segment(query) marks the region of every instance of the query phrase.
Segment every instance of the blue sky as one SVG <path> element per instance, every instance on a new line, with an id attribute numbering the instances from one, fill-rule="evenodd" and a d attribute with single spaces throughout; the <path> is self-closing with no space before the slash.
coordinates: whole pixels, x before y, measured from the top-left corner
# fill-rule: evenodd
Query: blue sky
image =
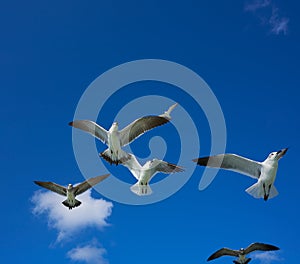
<path id="1" fill-rule="evenodd" d="M 298 14 L 299 4 L 294 1 L 183 1 L 89 1 L 17 1 L 1 2 L 0 80 L 2 89 L 1 104 L 1 125 L 2 208 L 0 245 L 2 260 L 6 263 L 17 263 L 24 260 L 28 263 L 173 263 L 205 263 L 208 256 L 221 247 L 241 248 L 256 241 L 274 244 L 282 249 L 274 254 L 253 257 L 252 263 L 296 263 L 300 256 L 298 248 L 300 231 L 299 222 L 298 187 L 300 183 L 297 168 L 297 151 L 299 147 L 299 90 L 300 84 L 299 53 L 300 23 Z M 120 64 L 139 59 L 160 59 L 172 61 L 188 67 L 204 79 L 217 97 L 225 118 L 227 130 L 226 152 L 233 152 L 257 160 L 264 160 L 269 153 L 285 147 L 291 147 L 280 163 L 275 184 L 280 195 L 266 202 L 252 198 L 244 190 L 254 183 L 253 179 L 232 172 L 220 171 L 210 186 L 202 192 L 197 189 L 204 169 L 197 167 L 190 179 L 176 194 L 160 202 L 139 207 L 112 201 L 93 190 L 81 196 L 82 206 L 70 212 L 60 204 L 62 197 L 50 195 L 33 184 L 33 180 L 50 180 L 61 184 L 76 183 L 84 180 L 73 153 L 72 130 L 68 124 L 73 118 L 79 99 L 86 89 L 99 75 Z M 128 96 L 154 94 L 169 96 L 190 114 L 197 128 L 201 144 L 198 156 L 207 156 L 210 151 L 210 130 L 204 114 L 189 97 L 183 96 L 175 87 L 155 82 L 131 84 L 103 108 L 106 117 L 97 120 L 107 129 L 115 118 L 111 114 Z M 153 136 L 163 137 L 167 146 L 165 159 L 170 162 L 178 161 L 179 142 L 175 127 L 170 123 L 141 136 L 131 147 L 136 154 L 144 158 L 151 154 L 148 144 Z M 125 168 L 106 165 L 98 171 L 99 176 L 110 171 L 132 185 L 135 180 Z M 157 104 L 149 114 L 161 114 L 169 105 Z M 220 258 L 215 263 L 230 263 L 232 258 Z M 97 142 L 99 152 L 105 149 L 102 143 Z M 163 179 L 165 175 L 157 175 L 153 182 Z M 172 115 L 175 123 L 180 107 Z M 190 161 L 196 156 L 184 157 Z"/>

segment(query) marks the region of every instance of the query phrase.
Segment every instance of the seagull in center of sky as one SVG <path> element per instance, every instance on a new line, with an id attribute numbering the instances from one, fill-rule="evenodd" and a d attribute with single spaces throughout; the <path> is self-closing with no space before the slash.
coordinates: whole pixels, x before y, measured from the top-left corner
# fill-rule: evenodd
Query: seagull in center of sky
<path id="1" fill-rule="evenodd" d="M 68 184 L 67 188 L 65 187 L 52 182 L 48 182 L 34 181 L 34 183 L 42 187 L 59 194 L 67 197 L 68 198 L 61 203 L 70 209 L 77 207 L 81 205 L 81 203 L 79 200 L 75 199 L 76 196 L 81 194 L 93 186 L 97 184 L 107 178 L 110 174 L 106 174 L 106 175 L 99 176 L 92 178 L 89 179 L 75 186 L 71 185 L 73 184 Z"/>
<path id="2" fill-rule="evenodd" d="M 208 261 L 209 261 L 213 260 L 222 256 L 233 256 L 238 257 L 238 259 L 233 261 L 233 263 L 238 264 L 246 264 L 250 262 L 252 258 L 247 258 L 246 255 L 254 251 L 268 251 L 279 250 L 279 248 L 275 246 L 267 244 L 261 243 L 256 242 L 251 244 L 246 248 L 242 248 L 239 250 L 234 250 L 227 248 L 223 248 L 217 251 L 210 256 L 207 260 Z"/>
<path id="3" fill-rule="evenodd" d="M 145 195 L 151 195 L 152 191 L 149 185 L 150 180 L 158 173 L 161 172 L 167 174 L 178 172 L 182 172 L 183 168 L 179 166 L 166 162 L 162 160 L 154 159 L 147 161 L 143 166 L 138 162 L 136 158 L 133 154 L 129 154 L 131 158 L 122 164 L 122 165 L 127 167 L 133 175 L 138 181 L 138 182 L 130 187 L 131 191 L 136 194 L 140 196 Z"/>
<path id="4" fill-rule="evenodd" d="M 110 163 L 116 164 L 117 165 L 124 162 L 130 158 L 129 154 L 122 150 L 122 147 L 127 145 L 143 134 L 147 131 L 167 123 L 172 119 L 170 115 L 173 109 L 179 104 L 175 103 L 163 114 L 157 116 L 153 115 L 142 117 L 134 121 L 123 129 L 119 131 L 118 123 L 114 122 L 108 131 L 96 123 L 92 121 L 88 120 L 77 120 L 69 123 L 70 126 L 80 129 L 87 132 L 101 141 L 109 147 L 99 155 Z"/>
<path id="5" fill-rule="evenodd" d="M 239 156 L 235 154 L 222 154 L 214 156 L 206 157 L 196 159 L 192 160 L 201 166 L 213 167 L 225 169 L 233 171 L 249 176 L 259 180 L 255 184 L 246 189 L 246 192 L 256 198 L 261 198 L 263 197 L 265 201 L 278 195 L 278 192 L 274 185 L 275 180 L 278 167 L 278 162 L 287 152 L 288 148 L 285 148 L 276 152 L 272 152 L 263 162 L 259 162 L 255 161 Z"/>

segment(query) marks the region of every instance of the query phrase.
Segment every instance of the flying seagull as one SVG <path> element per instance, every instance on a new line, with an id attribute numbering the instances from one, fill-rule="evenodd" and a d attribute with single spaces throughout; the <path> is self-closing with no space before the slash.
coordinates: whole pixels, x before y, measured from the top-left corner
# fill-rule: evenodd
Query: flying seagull
<path id="1" fill-rule="evenodd" d="M 254 251 L 266 251 L 279 250 L 279 248 L 275 246 L 267 244 L 261 243 L 256 242 L 251 244 L 246 248 L 242 248 L 239 250 L 234 250 L 227 248 L 223 248 L 217 251 L 210 256 L 207 260 L 208 261 L 218 258 L 222 256 L 231 256 L 238 257 L 238 259 L 233 261 L 236 264 L 246 264 L 250 262 L 252 258 L 247 258 L 246 255 Z"/>
<path id="2" fill-rule="evenodd" d="M 158 116 L 153 115 L 149 116 L 145 116 L 137 119 L 123 129 L 119 131 L 118 124 L 117 122 L 114 122 L 108 131 L 96 123 L 92 121 L 88 120 L 77 120 L 69 123 L 70 126 L 80 129 L 87 132 L 101 141 L 109 147 L 99 155 L 111 164 L 113 163 L 117 165 L 124 162 L 130 158 L 129 154 L 120 148 L 127 145 L 147 131 L 167 123 L 172 119 L 170 115 L 173 110 L 178 104 L 176 103 L 170 107 L 165 113 Z"/>
<path id="3" fill-rule="evenodd" d="M 133 154 L 129 154 L 130 158 L 121 165 L 126 166 L 137 180 L 138 182 L 130 187 L 131 191 L 136 194 L 141 196 L 144 195 L 151 195 L 152 191 L 149 185 L 150 180 L 158 173 L 161 172 L 167 174 L 178 172 L 182 172 L 183 168 L 179 166 L 157 159 L 148 160 L 142 167 Z"/>
<path id="4" fill-rule="evenodd" d="M 79 200 L 75 199 L 76 196 L 81 194 L 93 186 L 97 184 L 107 178 L 110 174 L 106 174 L 106 175 L 99 176 L 92 178 L 89 179 L 75 186 L 75 187 L 71 184 L 69 184 L 67 188 L 52 182 L 47 182 L 35 181 L 33 182 L 40 186 L 54 192 L 67 197 L 67 199 L 61 203 L 70 209 L 80 206 L 81 202 Z"/>
<path id="5" fill-rule="evenodd" d="M 247 189 L 246 188 L 246 192 L 256 198 L 261 198 L 263 197 L 265 201 L 278 195 L 278 192 L 273 184 L 275 180 L 278 167 L 278 163 L 279 159 L 285 155 L 288 149 L 289 148 L 285 148 L 276 152 L 272 152 L 263 162 L 259 162 L 251 160 L 235 154 L 222 154 L 214 156 L 206 157 L 195 159 L 193 161 L 202 166 L 212 167 L 225 169 L 233 171 L 249 176 L 259 180 L 254 184 Z"/>

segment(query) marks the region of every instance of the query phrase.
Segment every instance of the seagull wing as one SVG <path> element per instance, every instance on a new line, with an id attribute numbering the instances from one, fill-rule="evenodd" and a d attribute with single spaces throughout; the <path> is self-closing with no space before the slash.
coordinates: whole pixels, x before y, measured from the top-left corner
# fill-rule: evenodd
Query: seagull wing
<path id="1" fill-rule="evenodd" d="M 67 195 L 67 189 L 64 187 L 52 182 L 48 182 L 34 181 L 34 183 L 42 187 L 59 194 L 65 196 Z"/>
<path id="2" fill-rule="evenodd" d="M 219 250 L 212 254 L 207 260 L 208 261 L 218 258 L 222 256 L 233 256 L 238 257 L 239 255 L 239 251 L 235 250 L 232 250 L 227 248 L 223 248 Z"/>
<path id="3" fill-rule="evenodd" d="M 206 157 L 195 159 L 192 161 L 197 162 L 198 165 L 211 167 L 227 169 L 233 171 L 258 179 L 260 176 L 261 172 L 261 168 L 262 166 L 260 162 L 258 162 L 239 156 L 235 154 L 222 154 L 214 156 Z"/>
<path id="4" fill-rule="evenodd" d="M 121 146 L 124 146 L 128 144 L 138 137 L 145 133 L 145 132 L 154 128 L 158 126 L 160 126 L 169 122 L 171 120 L 170 119 L 160 116 L 145 116 L 134 121 L 130 124 L 120 131 L 120 136 Z"/>
<path id="5" fill-rule="evenodd" d="M 107 137 L 108 132 L 103 128 L 96 123 L 92 121 L 88 120 L 75 120 L 77 121 L 70 122 L 69 125 L 73 127 L 77 128 L 89 133 L 90 134 L 103 142 L 103 143 L 108 144 L 108 135 Z"/>
<path id="6" fill-rule="evenodd" d="M 184 171 L 183 167 L 178 166 L 174 164 L 163 161 L 164 160 L 153 159 L 150 166 L 151 166 L 150 168 L 155 171 L 164 173 L 168 174 L 177 172 L 181 172 Z"/>
<path id="7" fill-rule="evenodd" d="M 129 154 L 130 158 L 126 161 L 122 163 L 121 164 L 129 169 L 130 171 L 137 180 L 139 180 L 140 176 L 140 173 L 142 169 L 142 167 L 138 161 L 137 160 L 134 154 Z"/>
<path id="8" fill-rule="evenodd" d="M 75 195 L 79 195 L 81 194 L 93 186 L 97 184 L 107 178 L 110 174 L 104 174 L 106 175 L 99 176 L 92 178 L 89 179 L 81 183 L 75 187 L 74 186 L 74 191 Z"/>
<path id="9" fill-rule="evenodd" d="M 162 117 L 168 118 L 167 119 L 171 120 L 171 114 L 170 116 L 171 113 L 178 104 L 179 103 L 177 103 L 173 104 L 172 106 L 170 106 L 168 110 L 164 112 L 164 114 L 159 115 Z"/>
<path id="10" fill-rule="evenodd" d="M 253 243 L 246 248 L 245 250 L 245 254 L 249 254 L 250 252 L 258 250 L 261 251 L 266 251 L 279 250 L 279 248 L 275 246 L 268 244 L 261 243 L 255 242 L 257 243 Z"/>
<path id="11" fill-rule="evenodd" d="M 183 170 L 183 168 L 179 166 L 160 160 L 156 159 L 152 159 L 154 160 L 149 161 L 143 166 L 144 174 L 148 179 L 149 183 L 150 181 L 156 174 L 160 172 L 162 173 L 169 174 L 177 172 L 182 172 Z"/>

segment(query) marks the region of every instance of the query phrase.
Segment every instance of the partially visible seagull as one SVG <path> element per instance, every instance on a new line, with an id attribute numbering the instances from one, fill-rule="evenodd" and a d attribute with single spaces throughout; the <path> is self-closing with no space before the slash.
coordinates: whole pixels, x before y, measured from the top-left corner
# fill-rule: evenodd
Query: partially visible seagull
<path id="1" fill-rule="evenodd" d="M 222 256 L 233 256 L 238 257 L 238 259 L 233 261 L 236 264 L 246 264 L 250 262 L 252 258 L 247 258 L 246 255 L 254 251 L 266 251 L 279 250 L 279 248 L 275 246 L 267 244 L 261 243 L 256 242 L 251 244 L 246 248 L 245 249 L 241 248 L 240 250 L 234 250 L 227 248 L 223 248 L 217 251 L 210 256 L 207 260 L 208 261 L 218 258 Z"/>
<path id="2" fill-rule="evenodd" d="M 246 192 L 256 198 L 261 198 L 263 197 L 265 201 L 278 195 L 278 192 L 273 184 L 275 180 L 278 167 L 278 163 L 279 159 L 285 155 L 288 149 L 289 148 L 285 148 L 276 152 L 271 152 L 264 162 L 259 162 L 255 161 L 233 154 L 222 154 L 214 156 L 206 157 L 195 159 L 193 161 L 202 166 L 212 167 L 225 169 L 233 171 L 249 176 L 259 180 L 255 184 L 246 189 Z"/>
<path id="3" fill-rule="evenodd" d="M 118 124 L 117 122 L 114 122 L 111 127 L 108 131 L 103 128 L 95 122 L 88 120 L 77 120 L 69 123 L 69 125 L 87 132 L 101 141 L 109 147 L 103 152 L 99 155 L 111 164 L 113 163 L 117 165 L 124 162 L 130 158 L 128 153 L 127 153 L 120 148 L 127 145 L 147 131 L 167 123 L 172 119 L 170 115 L 173 109 L 179 104 L 175 103 L 163 114 L 158 116 L 150 115 L 152 116 L 147 116 L 137 119 L 123 129 L 119 131 Z"/>
<path id="4" fill-rule="evenodd" d="M 152 191 L 149 185 L 150 180 L 158 173 L 161 172 L 167 174 L 178 172 L 182 172 L 184 168 L 158 159 L 154 159 L 147 161 L 142 167 L 133 154 L 129 154 L 131 159 L 129 159 L 121 165 L 125 166 L 130 170 L 133 175 L 138 181 L 138 182 L 130 187 L 131 191 L 136 194 L 141 196 L 144 195 L 151 195 Z"/>
<path id="5" fill-rule="evenodd" d="M 75 187 L 71 184 L 69 184 L 67 188 L 52 182 L 47 182 L 35 181 L 33 182 L 40 186 L 54 192 L 67 197 L 67 199 L 61 203 L 70 209 L 80 206 L 81 202 L 79 200 L 75 199 L 76 196 L 81 194 L 93 186 L 97 184 L 107 178 L 110 174 L 106 174 L 106 175 L 99 176 L 92 178 L 89 179 L 75 186 Z"/>

